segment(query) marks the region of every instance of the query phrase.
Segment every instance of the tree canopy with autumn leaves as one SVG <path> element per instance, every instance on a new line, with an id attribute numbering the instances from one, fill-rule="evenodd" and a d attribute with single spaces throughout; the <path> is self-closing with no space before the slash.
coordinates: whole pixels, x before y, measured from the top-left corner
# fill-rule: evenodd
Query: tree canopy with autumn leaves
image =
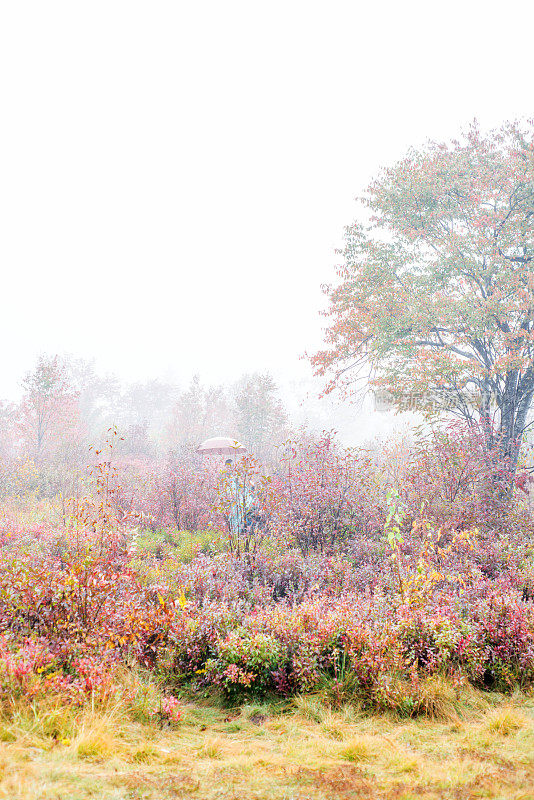
<path id="1" fill-rule="evenodd" d="M 337 386 L 352 392 L 362 380 L 389 393 L 396 408 L 414 407 L 428 414 L 443 411 L 462 417 L 470 425 L 483 427 L 487 443 L 515 470 L 534 390 L 534 121 L 508 123 L 486 134 L 474 122 L 460 139 L 447 143 L 430 142 L 420 150 L 412 149 L 398 164 L 382 171 L 361 200 L 369 212 L 366 219 L 347 227 L 338 285 L 325 287 L 329 300 L 326 348 L 311 358 L 317 373 L 328 377 L 327 391 Z"/>

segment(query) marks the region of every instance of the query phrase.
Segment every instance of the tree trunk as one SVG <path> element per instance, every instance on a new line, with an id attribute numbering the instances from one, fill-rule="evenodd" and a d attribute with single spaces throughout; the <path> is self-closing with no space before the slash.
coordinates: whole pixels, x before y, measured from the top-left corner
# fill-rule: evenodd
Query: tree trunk
<path id="1" fill-rule="evenodd" d="M 528 412 L 532 403 L 534 392 L 534 376 L 530 369 L 521 380 L 517 372 L 510 373 L 507 377 L 505 391 L 500 409 L 501 413 L 500 426 L 492 447 L 493 453 L 492 457 L 495 467 L 495 485 L 500 494 L 504 493 L 507 498 L 511 498 Z"/>

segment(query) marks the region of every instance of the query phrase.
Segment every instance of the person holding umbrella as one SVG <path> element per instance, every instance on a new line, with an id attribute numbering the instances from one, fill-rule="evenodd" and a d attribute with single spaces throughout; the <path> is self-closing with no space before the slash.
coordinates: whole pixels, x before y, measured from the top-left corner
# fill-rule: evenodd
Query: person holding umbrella
<path id="1" fill-rule="evenodd" d="M 240 454 L 246 453 L 247 449 L 236 440 L 226 437 L 214 437 L 205 441 L 197 448 L 196 453 L 205 456 L 219 455 L 234 456 L 225 460 L 226 475 L 225 486 L 226 503 L 228 511 L 226 515 L 227 523 L 231 534 L 237 543 L 246 531 L 247 517 L 250 513 L 255 502 L 255 495 L 251 488 L 243 483 L 235 469 L 235 457 Z"/>

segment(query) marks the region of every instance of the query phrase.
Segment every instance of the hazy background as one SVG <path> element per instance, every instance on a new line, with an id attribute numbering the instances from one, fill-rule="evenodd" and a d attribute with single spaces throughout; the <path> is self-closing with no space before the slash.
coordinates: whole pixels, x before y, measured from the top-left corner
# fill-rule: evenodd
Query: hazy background
<path id="1" fill-rule="evenodd" d="M 236 380 L 245 371 L 271 371 L 295 410 L 301 397 L 319 390 L 299 356 L 321 344 L 321 283 L 331 281 L 344 228 L 358 212 L 354 200 L 377 171 L 426 139 L 452 137 L 476 115 L 484 127 L 533 112 L 531 2 L 474 2 L 233 2 L 28 2 L 17 0 L 0 6 L 1 143 L 0 188 L 3 359 L 0 374 L 0 397 L 16 398 L 21 378 L 40 352 L 71 353 L 96 360 L 97 368 L 129 382 L 157 378 L 186 385 L 195 372 L 207 383 Z M 381 429 L 386 417 L 340 409 L 354 439 Z"/>

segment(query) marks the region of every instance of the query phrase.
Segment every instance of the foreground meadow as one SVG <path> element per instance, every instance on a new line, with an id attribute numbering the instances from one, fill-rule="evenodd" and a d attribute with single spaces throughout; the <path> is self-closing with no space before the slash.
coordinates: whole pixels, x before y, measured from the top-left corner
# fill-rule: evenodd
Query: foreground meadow
<path id="1" fill-rule="evenodd" d="M 152 800 L 183 798 L 248 800 L 327 800 L 331 798 L 351 798 L 408 800 L 441 798 L 515 800 L 534 799 L 534 700 L 518 695 L 505 699 L 475 693 L 465 700 L 463 719 L 445 702 L 443 720 L 423 718 L 398 720 L 386 715 L 366 715 L 348 703 L 335 710 L 315 696 L 299 697 L 283 708 L 265 703 L 228 707 L 216 702 L 183 702 L 183 718 L 174 729 L 133 721 L 119 702 L 93 711 L 90 706 L 73 711 L 60 706 L 41 708 L 40 714 L 22 713 L 2 722 L 0 753 L 0 797 L 16 800 L 81 800 L 86 798 Z"/>

